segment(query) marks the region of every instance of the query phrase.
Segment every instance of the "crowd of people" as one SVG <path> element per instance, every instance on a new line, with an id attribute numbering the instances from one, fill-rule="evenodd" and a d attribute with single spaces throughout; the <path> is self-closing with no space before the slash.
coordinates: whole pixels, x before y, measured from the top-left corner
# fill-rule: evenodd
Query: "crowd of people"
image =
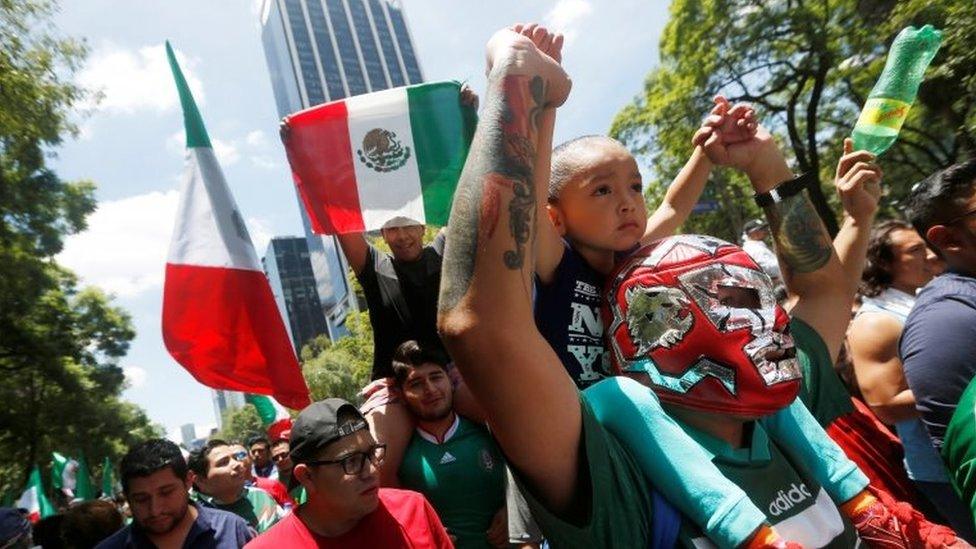
<path id="1" fill-rule="evenodd" d="M 876 221 L 884 176 L 873 155 L 844 142 L 834 182 L 845 218 L 832 239 L 810 200 L 815 174 L 794 174 L 753 108 L 718 97 L 691 142 L 689 158 L 654 211 L 647 214 L 637 162 L 625 147 L 607 136 L 583 136 L 552 148 L 555 117 L 572 86 L 561 65 L 562 37 L 536 25 L 517 25 L 497 32 L 487 44 L 488 92 L 446 229 L 425 246 L 425 228 L 409 218 L 392 218 L 380 231 L 391 252 L 381 251 L 361 234 L 340 235 L 339 243 L 365 294 L 374 336 L 373 376 L 360 405 L 331 397 L 301 410 L 288 430 L 237 441 L 211 440 L 187 457 L 170 441 L 155 439 L 136 444 L 120 463 L 128 518 L 111 501 L 86 502 L 69 508 L 54 529 L 36 524 L 32 541 L 46 547 L 560 547 L 972 547 L 976 509 L 976 417 L 976 226 L 976 160 L 950 167 L 917 184 L 903 220 Z M 714 166 L 741 171 L 749 180 L 765 217 L 744 225 L 742 247 L 707 235 L 674 235 L 697 203 Z M 30 547 L 32 528 L 17 510 L 0 510 L 0 548 Z"/>

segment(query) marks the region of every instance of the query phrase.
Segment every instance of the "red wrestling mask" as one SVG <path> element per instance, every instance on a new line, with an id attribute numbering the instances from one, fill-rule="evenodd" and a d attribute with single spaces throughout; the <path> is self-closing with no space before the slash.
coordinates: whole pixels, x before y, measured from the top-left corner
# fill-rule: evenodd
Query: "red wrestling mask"
<path id="1" fill-rule="evenodd" d="M 614 372 L 642 372 L 649 375 L 654 390 L 662 401 L 686 408 L 745 417 L 758 417 L 773 413 L 793 402 L 800 388 L 801 372 L 788 326 L 789 314 L 776 302 L 772 281 L 739 246 L 707 236 L 685 235 L 663 239 L 635 252 L 611 276 L 603 310 Z"/>

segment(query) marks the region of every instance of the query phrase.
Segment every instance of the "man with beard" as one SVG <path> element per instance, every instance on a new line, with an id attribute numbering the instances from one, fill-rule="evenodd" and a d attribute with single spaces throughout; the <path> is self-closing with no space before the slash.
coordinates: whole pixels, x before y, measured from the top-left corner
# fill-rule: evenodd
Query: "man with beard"
<path id="1" fill-rule="evenodd" d="M 164 439 L 151 439 L 132 447 L 121 463 L 121 483 L 132 513 L 133 522 L 99 544 L 98 549 L 133 548 L 180 547 L 188 549 L 227 549 L 240 547 L 255 536 L 244 520 L 232 513 L 200 506 L 190 500 L 191 475 L 178 446 Z"/>
<path id="2" fill-rule="evenodd" d="M 398 346 L 393 357 L 393 373 L 406 405 L 416 420 L 416 428 L 399 468 L 399 478 L 403 487 L 423 493 L 432 504 L 459 548 L 473 547 L 508 546 L 505 507 L 505 468 L 502 454 L 485 428 L 458 415 L 453 408 L 453 388 L 447 373 L 447 357 L 439 349 L 423 347 L 411 339 Z"/>
<path id="3" fill-rule="evenodd" d="M 231 512 L 241 517 L 259 533 L 264 532 L 286 514 L 269 493 L 257 487 L 246 485 L 247 477 L 244 465 L 235 453 L 235 447 L 222 440 L 212 438 L 205 446 L 190 455 L 188 466 L 195 475 L 194 484 L 199 493 L 199 499 L 207 505 Z"/>

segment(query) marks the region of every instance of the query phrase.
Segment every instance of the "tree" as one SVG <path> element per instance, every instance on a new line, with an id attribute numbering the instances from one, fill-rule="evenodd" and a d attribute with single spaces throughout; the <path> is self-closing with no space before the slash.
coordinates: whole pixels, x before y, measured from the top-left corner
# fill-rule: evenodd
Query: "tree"
<path id="1" fill-rule="evenodd" d="M 849 134 L 866 97 L 884 65 L 888 45 L 903 26 L 931 23 L 945 30 L 943 44 L 896 146 L 881 160 L 889 189 L 888 206 L 897 203 L 921 177 L 973 154 L 976 131 L 976 57 L 970 47 L 976 37 L 976 13 L 970 0 L 923 1 L 867 0 L 673 0 L 670 18 L 661 39 L 660 64 L 646 79 L 643 93 L 618 114 L 610 131 L 638 153 L 651 161 L 657 187 L 670 179 L 690 152 L 689 139 L 716 93 L 723 93 L 735 101 L 748 101 L 756 105 L 764 122 L 785 139 L 784 145 L 793 153 L 797 171 L 812 172 L 828 183 L 840 152 L 841 139 Z M 745 192 L 744 186 L 731 176 L 710 190 L 721 196 L 735 197 Z M 693 217 L 686 229 L 715 223 L 723 213 L 704 218 Z M 755 213 L 737 201 L 734 208 L 746 208 L 732 217 Z M 652 187 L 652 196 L 662 190 Z"/>
<path id="2" fill-rule="evenodd" d="M 108 457 L 115 462 L 132 443 L 160 432 L 139 408 L 118 398 L 126 383 L 117 360 L 125 354 L 134 335 L 128 314 L 111 304 L 111 299 L 97 289 L 79 288 L 73 274 L 56 264 L 53 258 L 61 250 L 64 237 L 84 229 L 86 216 L 95 208 L 93 182 L 63 182 L 47 165 L 47 158 L 66 135 L 76 133 L 71 121 L 81 100 L 90 95 L 72 80 L 87 50 L 83 42 L 59 36 L 49 22 L 56 6 L 45 0 L 0 0 L 0 233 L 0 398 L 5 403 L 0 409 L 0 450 L 6 459 L 0 465 L 0 490 L 20 491 L 32 465 L 46 466 L 52 449 L 85 457 L 94 464 Z"/>
<path id="3" fill-rule="evenodd" d="M 373 345 L 372 332 L 367 311 L 350 313 L 346 320 L 346 326 L 350 334 L 334 342 L 323 334 L 312 340 L 302 349 L 301 358 L 304 375 L 314 401 L 332 397 L 342 398 L 354 403 L 359 401 L 358 393 L 369 381 L 373 357 Z"/>
<path id="4" fill-rule="evenodd" d="M 255 407 L 246 403 L 243 407 L 226 411 L 223 416 L 222 421 L 222 428 L 215 437 L 216 438 L 230 442 L 238 442 L 244 445 L 248 437 L 256 434 L 265 432 L 260 418 Z"/>

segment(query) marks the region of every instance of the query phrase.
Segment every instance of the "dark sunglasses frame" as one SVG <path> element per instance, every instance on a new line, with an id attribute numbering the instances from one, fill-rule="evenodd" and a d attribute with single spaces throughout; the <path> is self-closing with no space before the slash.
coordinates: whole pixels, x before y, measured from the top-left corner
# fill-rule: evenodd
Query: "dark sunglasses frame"
<path id="1" fill-rule="evenodd" d="M 386 444 L 379 444 L 372 446 L 368 451 L 351 453 L 340 459 L 334 460 L 325 460 L 309 461 L 301 462 L 308 466 L 333 465 L 341 465 L 344 473 L 351 476 L 360 474 L 367 460 L 371 462 L 375 465 L 379 465 L 385 459 Z"/>

